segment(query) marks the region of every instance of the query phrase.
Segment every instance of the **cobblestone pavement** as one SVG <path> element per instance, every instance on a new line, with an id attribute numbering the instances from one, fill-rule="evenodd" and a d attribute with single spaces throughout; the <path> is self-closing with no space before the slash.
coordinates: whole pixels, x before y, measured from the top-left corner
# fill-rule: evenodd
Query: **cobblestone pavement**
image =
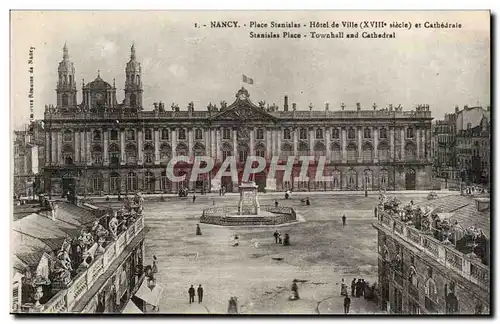
<path id="1" fill-rule="evenodd" d="M 335 196 L 327 194 L 310 194 L 311 206 L 303 206 L 298 196 L 288 200 L 278 198 L 280 206 L 292 206 L 307 222 L 278 228 L 280 232 L 290 234 L 291 246 L 284 246 L 274 243 L 273 233 L 276 228 L 233 228 L 201 224 L 202 236 L 195 236 L 196 225 L 203 209 L 212 206 L 214 198 L 217 205 L 225 204 L 237 206 L 238 197 L 234 195 L 224 197 L 216 196 L 197 196 L 196 204 L 189 198 L 168 197 L 164 202 L 146 201 L 144 208 L 145 223 L 149 230 L 146 239 L 146 264 L 150 263 L 154 254 L 158 259 L 158 270 L 157 279 L 167 290 L 161 301 L 160 310 L 165 313 L 227 313 L 228 300 L 232 296 L 238 297 L 240 312 L 254 314 L 298 313 L 302 314 L 343 313 L 343 301 L 340 295 L 340 283 L 342 278 L 349 283 L 353 277 L 362 278 L 371 283 L 377 280 L 376 230 L 371 226 L 374 219 L 373 208 L 378 196 Z M 351 313 L 372 313 L 376 311 L 375 305 L 362 299 L 352 298 Z M 189 304 L 187 291 L 191 284 L 197 287 L 200 283 L 204 288 L 204 299 L 202 304 Z M 300 300 L 290 301 L 292 279 L 299 279 Z M 276 195 L 260 195 L 260 206 L 272 205 Z M 400 198 L 405 202 L 423 200 L 427 196 L 423 193 Z M 239 234 L 240 244 L 237 248 L 232 246 L 232 236 Z M 347 218 L 347 226 L 342 226 L 341 218 L 344 213 Z"/>

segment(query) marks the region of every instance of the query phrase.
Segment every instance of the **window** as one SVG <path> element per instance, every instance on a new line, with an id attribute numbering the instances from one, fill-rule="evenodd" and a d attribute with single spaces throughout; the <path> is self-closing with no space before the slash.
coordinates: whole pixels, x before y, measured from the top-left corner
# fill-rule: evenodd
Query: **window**
<path id="1" fill-rule="evenodd" d="M 178 139 L 181 140 L 185 140 L 186 138 L 186 133 L 185 129 L 182 128 L 178 130 Z"/>
<path id="2" fill-rule="evenodd" d="M 347 148 L 347 161 L 351 161 L 349 162 L 356 161 L 357 159 L 357 149 L 356 145 L 355 145 L 351 143 Z"/>
<path id="3" fill-rule="evenodd" d="M 102 162 L 102 148 L 98 145 L 97 145 L 93 147 L 92 154 L 92 160 L 94 164 L 101 164 Z"/>
<path id="4" fill-rule="evenodd" d="M 113 129 L 113 130 L 110 131 L 110 139 L 113 140 L 118 140 L 118 131 Z"/>
<path id="5" fill-rule="evenodd" d="M 63 136 L 63 140 L 64 142 L 68 142 L 72 141 L 72 132 L 70 130 L 66 130 L 65 132 L 64 130 Z"/>
<path id="6" fill-rule="evenodd" d="M 264 158 L 266 153 L 265 147 L 262 145 L 260 144 L 256 146 L 256 154 L 257 156 L 262 157 Z"/>
<path id="7" fill-rule="evenodd" d="M 121 188 L 120 183 L 120 178 L 118 173 L 112 173 L 110 176 L 110 193 L 115 193 L 120 192 Z"/>
<path id="8" fill-rule="evenodd" d="M 169 134 L 168 130 L 164 128 L 164 129 L 161 130 L 161 140 L 169 140 Z"/>
<path id="9" fill-rule="evenodd" d="M 380 162 L 385 162 L 389 161 L 390 150 L 388 145 L 384 142 L 378 145 L 378 158 Z"/>
<path id="10" fill-rule="evenodd" d="M 153 173 L 149 171 L 148 170 L 145 174 L 144 183 L 144 188 L 146 192 L 154 192 L 155 190 L 155 179 Z"/>
<path id="11" fill-rule="evenodd" d="M 289 140 L 291 139 L 291 134 L 290 129 L 284 129 L 283 134 L 284 139 Z"/>
<path id="12" fill-rule="evenodd" d="M 303 139 L 307 139 L 307 129 L 303 128 L 301 128 L 299 132 L 299 138 L 303 140 Z"/>
<path id="13" fill-rule="evenodd" d="M 146 141 L 151 141 L 152 139 L 152 133 L 151 129 L 146 129 L 145 132 L 144 136 Z"/>
<path id="14" fill-rule="evenodd" d="M 125 152 L 126 154 L 127 164 L 131 164 L 136 163 L 137 150 L 135 146 L 131 144 L 127 146 Z"/>
<path id="15" fill-rule="evenodd" d="M 383 128 L 381 129 L 380 130 L 380 138 L 382 139 L 386 139 L 387 137 L 387 129 Z"/>
<path id="16" fill-rule="evenodd" d="M 153 154 L 151 153 L 144 153 L 144 162 L 147 164 L 152 164 L 153 162 Z"/>
<path id="17" fill-rule="evenodd" d="M 264 139 L 264 130 L 262 128 L 258 128 L 257 131 L 256 138 L 261 140 Z"/>
<path id="18" fill-rule="evenodd" d="M 317 129 L 316 130 L 316 139 L 323 139 L 323 129 L 319 128 Z"/>
<path id="19" fill-rule="evenodd" d="M 196 140 L 200 140 L 203 139 L 203 133 L 202 129 L 196 129 L 195 132 L 195 138 Z"/>
<path id="20" fill-rule="evenodd" d="M 62 106 L 64 107 L 68 106 L 69 102 L 69 98 L 67 94 L 63 94 L 62 97 Z"/>
<path id="21" fill-rule="evenodd" d="M 351 139 L 355 139 L 355 132 L 354 127 L 353 129 L 352 127 L 348 129 L 348 138 Z"/>
<path id="22" fill-rule="evenodd" d="M 127 130 L 127 140 L 135 140 L 135 131 L 133 130 Z"/>
<path id="23" fill-rule="evenodd" d="M 331 146 L 331 160 L 333 161 L 337 161 L 337 162 L 342 160 L 341 151 L 341 147 L 336 143 L 332 143 Z"/>
<path id="24" fill-rule="evenodd" d="M 120 152 L 119 148 L 116 144 L 112 144 L 111 146 L 110 144 L 109 151 L 110 161 L 111 165 L 118 165 L 120 161 Z"/>
<path id="25" fill-rule="evenodd" d="M 239 152 L 239 159 L 240 163 L 245 163 L 248 155 L 248 150 L 245 148 L 241 148 Z"/>
<path id="26" fill-rule="evenodd" d="M 93 140 L 96 141 L 100 141 L 101 139 L 101 132 L 98 130 L 94 130 L 93 135 Z"/>
<path id="27" fill-rule="evenodd" d="M 102 182 L 100 177 L 98 176 L 93 176 L 92 179 L 92 189 L 94 193 L 100 193 L 98 192 L 102 191 Z"/>
<path id="28" fill-rule="evenodd" d="M 170 180 L 167 176 L 166 171 L 162 171 L 160 178 L 160 188 L 163 192 L 167 192 L 172 190 L 172 184 Z"/>
<path id="29" fill-rule="evenodd" d="M 225 144 L 224 146 L 223 144 L 222 152 L 222 156 L 223 160 L 227 160 L 225 159 L 229 156 L 232 156 L 232 149 L 229 145 Z"/>
<path id="30" fill-rule="evenodd" d="M 367 139 L 371 138 L 371 129 L 367 127 L 367 128 L 364 129 L 364 138 Z"/>
<path id="31" fill-rule="evenodd" d="M 130 97 L 130 107 L 136 107 L 137 103 L 137 98 L 135 94 L 131 94 Z"/>
<path id="32" fill-rule="evenodd" d="M 339 139 L 340 137 L 340 132 L 338 128 L 334 128 L 332 132 L 332 138 L 335 139 Z"/>
<path id="33" fill-rule="evenodd" d="M 223 131 L 223 139 L 229 139 L 231 138 L 231 134 L 230 129 L 226 128 L 224 128 Z"/>
<path id="34" fill-rule="evenodd" d="M 129 172 L 127 176 L 127 190 L 130 191 L 136 191 L 137 189 L 137 177 L 135 173 L 133 172 Z"/>
<path id="35" fill-rule="evenodd" d="M 414 136 L 414 132 L 413 128 L 409 127 L 408 129 L 407 127 L 407 138 L 413 138 Z"/>

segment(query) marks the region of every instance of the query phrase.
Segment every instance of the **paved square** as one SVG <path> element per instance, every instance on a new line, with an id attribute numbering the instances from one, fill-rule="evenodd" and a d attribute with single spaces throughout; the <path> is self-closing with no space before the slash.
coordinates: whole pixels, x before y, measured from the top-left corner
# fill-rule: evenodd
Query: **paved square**
<path id="1" fill-rule="evenodd" d="M 203 209 L 213 205 L 213 199 L 217 205 L 236 206 L 240 196 L 229 194 L 223 197 L 216 195 L 198 196 L 194 204 L 191 198 L 166 197 L 164 202 L 146 200 L 144 208 L 146 225 L 149 229 L 146 238 L 146 264 L 150 264 L 153 255 L 157 255 L 159 272 L 156 279 L 167 288 L 159 310 L 167 313 L 227 313 L 228 301 L 231 296 L 238 296 L 240 313 L 264 314 L 293 313 L 315 314 L 319 313 L 342 313 L 343 300 L 340 296 L 340 284 L 342 277 L 349 285 L 353 277 L 362 278 L 371 283 L 375 282 L 377 274 L 376 231 L 371 225 L 374 220 L 373 209 L 379 196 L 374 193 L 365 198 L 362 194 L 354 196 L 310 193 L 311 206 L 304 206 L 301 202 L 305 195 L 295 195 L 289 200 L 285 200 L 282 194 L 262 194 L 259 198 L 261 206 L 274 205 L 274 199 L 278 199 L 280 206 L 292 206 L 297 213 L 305 218 L 306 222 L 276 228 L 220 227 L 212 225 L 200 224 L 203 236 L 196 236 L 196 225 Z M 357 313 L 374 312 L 377 306 L 362 299 L 352 298 L 351 312 Z M 204 288 L 204 299 L 202 304 L 190 304 L 187 291 L 191 284 L 198 287 L 200 283 Z M 275 245 L 273 234 L 276 229 L 290 235 L 291 246 Z M 300 301 L 288 301 L 292 279 L 305 280 L 299 284 Z M 413 195 L 409 197 L 399 197 L 405 203 L 411 199 L 422 200 L 426 197 Z M 232 246 L 234 234 L 239 235 L 239 247 Z M 347 218 L 347 226 L 343 228 L 341 218 L 344 213 Z M 279 262 L 272 258 L 283 258 Z"/>

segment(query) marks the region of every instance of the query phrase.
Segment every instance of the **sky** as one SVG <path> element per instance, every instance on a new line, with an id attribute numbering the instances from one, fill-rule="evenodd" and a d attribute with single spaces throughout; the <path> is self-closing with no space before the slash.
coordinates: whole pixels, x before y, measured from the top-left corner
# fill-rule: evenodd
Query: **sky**
<path id="1" fill-rule="evenodd" d="M 323 110 L 327 102 L 332 110 L 340 110 L 341 103 L 346 103 L 346 110 L 355 110 L 358 101 L 364 109 L 371 109 L 374 102 L 379 107 L 402 105 L 404 110 L 414 109 L 417 104 L 428 104 L 435 119 L 441 119 L 456 106 L 490 105 L 490 30 L 489 11 L 476 12 L 358 11 L 246 11 L 47 11 L 43 12 L 13 11 L 11 16 L 11 124 L 16 130 L 29 121 L 29 49 L 33 46 L 34 108 L 35 118 L 43 118 L 44 105 L 56 103 L 57 66 L 62 59 L 62 47 L 67 43 L 70 59 L 75 64 L 78 96 L 81 103 L 82 78 L 87 83 L 95 79 L 99 70 L 102 78 L 111 84 L 116 78 L 117 98 L 120 103 L 124 97 L 125 66 L 130 57 L 130 46 L 135 44 L 137 58 L 142 67 L 143 105 L 145 110 L 151 110 L 154 102 L 163 101 L 167 107 L 176 102 L 183 111 L 192 100 L 196 110 L 205 110 L 209 102 L 219 105 L 220 101 L 234 102 L 236 91 L 242 86 L 242 73 L 254 79 L 254 85 L 245 85 L 254 104 L 262 100 L 270 104 L 275 103 L 282 109 L 284 95 L 288 95 L 290 104 L 296 102 L 298 110 L 307 110 L 311 102 L 314 110 Z M 231 29 L 195 28 L 194 23 L 207 24 L 215 20 L 237 20 L 240 24 L 252 22 L 295 22 L 307 24 L 311 21 L 349 21 L 382 20 L 390 22 L 449 22 L 462 23 L 462 29 L 384 29 L 380 31 L 396 32 L 396 39 L 249 39 L 251 29 L 244 27 Z M 284 29 L 253 29 L 254 32 L 280 32 Z M 322 29 L 317 32 L 344 31 L 348 30 Z M 306 28 L 300 30 L 304 34 L 313 29 Z"/>

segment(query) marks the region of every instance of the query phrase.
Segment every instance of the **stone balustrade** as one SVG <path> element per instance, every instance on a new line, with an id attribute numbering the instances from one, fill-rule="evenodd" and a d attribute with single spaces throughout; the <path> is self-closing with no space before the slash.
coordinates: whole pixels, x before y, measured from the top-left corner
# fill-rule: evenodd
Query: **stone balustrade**
<path id="1" fill-rule="evenodd" d="M 456 272 L 466 279 L 476 284 L 485 289 L 489 289 L 490 277 L 490 269 L 479 260 L 471 258 L 459 251 L 455 249 L 453 245 L 448 245 L 444 244 L 435 238 L 420 231 L 414 227 L 396 219 L 386 212 L 382 211 L 377 214 L 378 222 L 382 227 L 400 237 L 413 246 L 417 248 L 430 256 L 445 267 Z"/>
<path id="2" fill-rule="evenodd" d="M 77 301 L 92 287 L 95 282 L 109 267 L 114 260 L 120 255 L 127 243 L 131 241 L 144 227 L 144 217 L 140 217 L 124 232 L 116 240 L 107 246 L 104 253 L 96 258 L 89 268 L 77 275 L 66 289 L 60 291 L 49 300 L 43 307 L 42 313 L 62 313 L 70 311 Z"/>

